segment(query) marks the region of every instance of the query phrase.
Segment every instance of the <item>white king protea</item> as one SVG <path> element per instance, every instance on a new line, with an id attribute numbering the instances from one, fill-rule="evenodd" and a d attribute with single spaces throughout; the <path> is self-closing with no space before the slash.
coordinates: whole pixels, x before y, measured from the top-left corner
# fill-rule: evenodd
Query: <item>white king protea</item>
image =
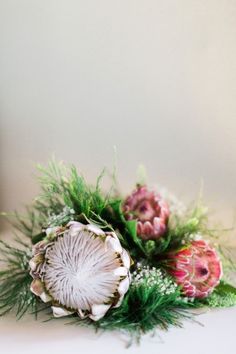
<path id="1" fill-rule="evenodd" d="M 58 227 L 46 229 L 47 235 L 46 239 L 36 244 L 33 250 L 33 257 L 30 262 L 31 274 L 34 279 L 31 285 L 31 291 L 45 302 L 51 302 L 54 316 L 59 317 L 77 313 L 82 318 L 87 316 L 95 321 L 103 317 L 110 308 L 120 306 L 123 298 L 129 287 L 130 281 L 130 276 L 129 272 L 130 264 L 130 257 L 126 250 L 122 248 L 119 240 L 117 236 L 114 232 L 105 232 L 94 225 L 86 225 L 72 221 L 65 227 Z"/>

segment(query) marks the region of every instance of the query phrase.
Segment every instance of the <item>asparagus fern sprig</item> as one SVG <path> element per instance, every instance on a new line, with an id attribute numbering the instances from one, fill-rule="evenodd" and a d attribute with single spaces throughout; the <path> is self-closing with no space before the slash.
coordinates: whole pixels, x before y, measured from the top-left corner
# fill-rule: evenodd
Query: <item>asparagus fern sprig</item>
<path id="1" fill-rule="evenodd" d="M 29 248 L 19 249 L 9 245 L 2 241 L 0 241 L 0 252 L 1 256 L 0 261 L 1 266 L 0 277 L 0 314 L 1 316 L 8 313 L 14 309 L 18 318 L 21 318 L 26 312 L 28 310 L 36 312 L 37 308 L 37 301 L 35 297 L 30 290 L 30 284 L 32 279 L 29 273 L 29 268 L 28 264 L 30 256 L 30 252 Z"/>

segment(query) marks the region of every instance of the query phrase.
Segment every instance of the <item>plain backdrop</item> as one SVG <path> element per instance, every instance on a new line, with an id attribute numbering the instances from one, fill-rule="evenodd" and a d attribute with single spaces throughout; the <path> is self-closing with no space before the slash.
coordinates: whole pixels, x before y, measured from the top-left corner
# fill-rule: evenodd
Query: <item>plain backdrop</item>
<path id="1" fill-rule="evenodd" d="M 0 0 L 0 210 L 18 209 L 33 198 L 39 189 L 34 178 L 34 163 L 46 163 L 53 153 L 60 160 L 75 164 L 91 183 L 105 165 L 112 169 L 113 159 L 113 147 L 116 146 L 118 176 L 123 194 L 132 189 L 136 179 L 136 168 L 141 163 L 145 165 L 149 176 L 150 184 L 162 184 L 188 202 L 197 195 L 200 187 L 200 181 L 204 180 L 204 194 L 206 200 L 218 214 L 220 222 L 233 219 L 236 202 L 235 194 L 236 188 L 236 0 L 85 0 Z M 227 316 L 221 319 L 225 329 L 233 327 L 233 317 Z M 6 348 L 11 334 L 2 322 Z M 195 342 L 194 331 L 182 334 Z M 221 327 L 209 334 L 210 338 L 217 337 Z M 179 336 L 171 337 L 177 347 Z M 13 331 L 17 332 L 20 328 L 15 325 Z M 209 332 L 201 332 L 207 338 Z M 27 326 L 22 333 L 28 333 Z"/>
<path id="2" fill-rule="evenodd" d="M 205 198 L 216 208 L 222 209 L 222 205 L 232 211 L 236 203 L 236 0 L 118 0 L 83 1 L 77 0 L 0 0 L 0 116 L 1 210 L 11 210 L 29 202 L 39 189 L 33 177 L 35 162 L 45 163 L 54 153 L 57 158 L 76 164 L 81 172 L 92 182 L 104 166 L 111 168 L 113 159 L 113 145 L 117 148 L 118 177 L 124 193 L 131 189 L 136 180 L 136 168 L 141 163 L 146 165 L 150 182 L 167 186 L 178 195 L 191 199 L 198 193 L 201 179 L 205 181 Z"/>

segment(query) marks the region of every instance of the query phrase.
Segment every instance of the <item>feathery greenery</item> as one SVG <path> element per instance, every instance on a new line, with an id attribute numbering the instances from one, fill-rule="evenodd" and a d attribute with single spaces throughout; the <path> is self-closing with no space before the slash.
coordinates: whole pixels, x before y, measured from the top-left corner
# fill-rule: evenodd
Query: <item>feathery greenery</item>
<path id="1" fill-rule="evenodd" d="M 195 300 L 196 304 L 197 304 L 210 307 L 229 307 L 236 306 L 236 288 L 231 285 L 226 283 L 222 280 L 219 285 L 220 286 L 217 286 L 212 294 L 206 298 L 200 301 Z"/>
<path id="2" fill-rule="evenodd" d="M 30 290 L 30 284 L 32 279 L 29 273 L 29 268 L 28 263 L 30 258 L 30 254 L 28 251 L 28 245 L 24 244 L 25 249 L 21 250 L 14 247 L 8 245 L 4 242 L 0 240 L 0 252 L 1 256 L 0 263 L 4 268 L 0 271 L 0 316 L 6 314 L 14 309 L 16 313 L 17 318 L 20 318 L 29 310 L 36 313 L 37 311 L 37 299 Z M 22 246 L 22 240 L 21 243 Z"/>
<path id="3" fill-rule="evenodd" d="M 78 318 L 78 316 L 72 317 L 71 323 L 81 325 L 92 325 L 98 330 L 124 330 L 131 334 L 135 334 L 137 339 L 139 339 L 141 334 L 143 334 L 158 328 L 167 330 L 169 326 L 176 326 L 181 327 L 183 319 L 188 319 L 192 318 L 192 314 L 186 310 L 195 308 L 195 304 L 187 301 L 181 297 L 181 290 L 177 287 L 172 291 L 165 293 L 164 294 L 159 283 L 150 285 L 146 281 L 136 284 L 132 284 L 120 307 L 111 310 L 101 319 L 97 323 L 90 320 L 85 321 L 85 322 Z"/>
<path id="4" fill-rule="evenodd" d="M 95 186 L 91 186 L 78 173 L 74 166 L 67 168 L 62 164 L 52 160 L 47 167 L 38 166 L 40 173 L 39 181 L 41 188 L 41 193 L 34 201 L 32 206 L 26 208 L 26 215 L 21 215 L 14 213 L 10 219 L 17 230 L 26 237 L 24 242 L 23 236 L 17 240 L 19 249 L 0 241 L 1 266 L 0 277 L 0 316 L 15 309 L 18 318 L 22 317 L 27 310 L 37 314 L 41 302 L 30 291 L 31 278 L 28 263 L 31 256 L 31 246 L 44 238 L 46 228 L 61 225 L 65 225 L 71 220 L 96 223 L 100 227 L 106 230 L 115 230 L 122 244 L 130 253 L 135 263 L 131 271 L 133 277 L 138 262 L 144 258 L 149 266 L 154 268 L 160 266 L 160 262 L 167 252 L 178 249 L 191 242 L 193 235 L 202 234 L 212 238 L 215 234 L 208 227 L 205 207 L 197 205 L 183 216 L 171 215 L 166 236 L 156 241 L 143 241 L 137 235 L 137 224 L 136 220 L 128 221 L 124 218 L 122 210 L 122 198 L 115 193 L 114 177 L 108 194 L 102 191 L 101 182 L 104 175 L 104 170 L 98 178 Z M 93 322 L 89 320 L 80 320 L 78 316 L 73 318 L 73 323 L 82 324 L 89 324 L 101 329 L 124 329 L 130 332 L 145 333 L 157 327 L 167 329 L 169 325 L 181 326 L 181 319 L 187 318 L 191 316 L 187 310 L 196 307 L 207 306 L 211 307 L 230 306 L 236 304 L 236 290 L 231 286 L 222 282 L 208 298 L 203 300 L 188 301 L 181 294 L 180 288 L 176 287 L 174 291 L 164 294 L 159 282 L 149 283 L 145 280 L 137 284 L 132 283 L 120 307 L 109 311 L 104 318 L 97 322 Z M 48 306 L 42 304 L 43 309 Z"/>

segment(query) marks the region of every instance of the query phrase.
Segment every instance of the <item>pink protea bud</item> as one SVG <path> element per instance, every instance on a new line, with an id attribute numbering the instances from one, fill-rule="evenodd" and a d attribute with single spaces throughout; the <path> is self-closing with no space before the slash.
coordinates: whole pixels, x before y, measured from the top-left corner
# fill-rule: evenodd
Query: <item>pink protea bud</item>
<path id="1" fill-rule="evenodd" d="M 168 219 L 169 215 L 169 209 L 167 204 L 157 193 L 153 191 L 149 191 L 146 186 L 137 186 L 137 187 L 130 196 L 128 196 L 124 203 L 123 208 L 124 215 L 127 220 L 137 220 L 137 232 L 138 236 L 144 240 L 155 240 L 159 238 L 166 232 Z"/>
<path id="2" fill-rule="evenodd" d="M 201 240 L 191 242 L 191 245 L 177 252 L 169 254 L 167 263 L 168 267 L 167 269 L 171 275 L 175 278 L 177 284 L 180 285 L 185 296 L 195 298 L 203 298 L 209 295 L 219 283 L 222 276 L 222 265 L 216 250 L 210 246 L 205 240 Z"/>

